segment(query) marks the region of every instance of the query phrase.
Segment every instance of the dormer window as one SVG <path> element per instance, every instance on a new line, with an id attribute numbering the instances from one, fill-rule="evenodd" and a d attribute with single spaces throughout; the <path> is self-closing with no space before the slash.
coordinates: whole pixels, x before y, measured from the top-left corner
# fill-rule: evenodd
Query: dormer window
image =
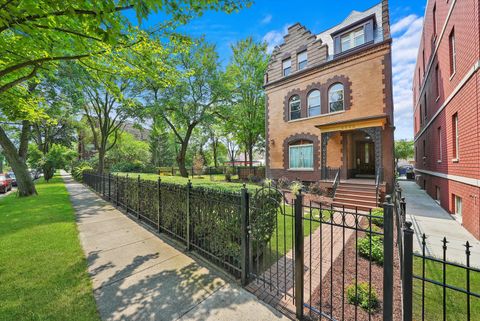
<path id="1" fill-rule="evenodd" d="M 298 65 L 298 70 L 300 70 L 304 69 L 307 65 L 307 52 L 306 50 L 301 52 L 297 55 Z"/>
<path id="2" fill-rule="evenodd" d="M 365 34 L 363 26 L 359 28 L 346 34 L 341 36 L 341 50 L 342 52 L 353 48 L 363 44 L 365 43 Z"/>
<path id="3" fill-rule="evenodd" d="M 287 76 L 290 75 L 291 71 L 291 59 L 289 58 L 284 60 L 283 59 L 282 66 L 283 72 L 283 76 Z"/>

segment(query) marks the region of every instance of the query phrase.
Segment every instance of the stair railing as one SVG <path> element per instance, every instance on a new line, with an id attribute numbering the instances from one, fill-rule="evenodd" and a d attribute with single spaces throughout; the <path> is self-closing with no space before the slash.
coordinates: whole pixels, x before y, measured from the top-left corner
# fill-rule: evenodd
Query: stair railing
<path id="1" fill-rule="evenodd" d="M 383 171 L 381 167 L 377 169 L 375 182 L 376 188 L 376 204 L 377 208 L 379 204 L 379 189 L 381 181 L 383 180 L 382 175 Z"/>
<path id="2" fill-rule="evenodd" d="M 331 198 L 334 198 L 336 193 L 336 191 L 340 182 L 340 169 L 339 167 L 336 173 L 335 178 L 333 182 L 332 187 Z"/>

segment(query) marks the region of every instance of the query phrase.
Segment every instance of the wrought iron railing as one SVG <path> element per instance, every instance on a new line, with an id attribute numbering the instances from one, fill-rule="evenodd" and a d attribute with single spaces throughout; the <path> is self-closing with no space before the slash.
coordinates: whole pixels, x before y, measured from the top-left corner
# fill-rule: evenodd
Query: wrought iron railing
<path id="1" fill-rule="evenodd" d="M 379 198 L 380 184 L 382 183 L 383 179 L 383 168 L 379 167 L 376 171 L 375 181 L 376 189 L 376 204 L 377 208 L 379 204 Z"/>
<path id="2" fill-rule="evenodd" d="M 340 183 L 340 174 L 341 170 L 340 168 L 338 169 L 333 182 L 331 192 L 331 197 L 334 198 L 336 194 L 336 191 Z"/>
<path id="3" fill-rule="evenodd" d="M 322 167 L 321 170 L 321 174 L 322 180 L 327 181 L 333 181 L 335 178 L 340 168 L 334 167 Z"/>

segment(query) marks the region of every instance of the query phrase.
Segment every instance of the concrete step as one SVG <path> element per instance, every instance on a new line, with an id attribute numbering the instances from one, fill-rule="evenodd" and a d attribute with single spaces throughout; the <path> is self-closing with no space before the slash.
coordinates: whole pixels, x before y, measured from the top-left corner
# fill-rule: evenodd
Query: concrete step
<path id="1" fill-rule="evenodd" d="M 355 210 L 356 209 L 360 211 L 369 211 L 377 206 L 371 206 L 361 205 L 353 203 L 345 203 L 335 202 L 335 201 L 332 203 L 333 207 L 344 207 L 347 209 L 351 209 Z"/>
<path id="2" fill-rule="evenodd" d="M 371 200 L 367 200 L 355 199 L 349 198 L 335 197 L 333 201 L 335 203 L 355 204 L 360 206 L 360 205 L 374 208 L 376 205 L 375 199 Z"/>
<path id="3" fill-rule="evenodd" d="M 368 194 L 362 193 L 346 192 L 338 191 L 338 189 L 335 195 L 335 198 L 345 198 L 354 199 L 365 200 L 374 202 L 376 200 L 376 196 L 375 193 Z"/>
<path id="4" fill-rule="evenodd" d="M 338 187 L 336 191 L 338 193 L 351 194 L 360 195 L 364 195 L 374 197 L 376 196 L 376 190 L 366 190 L 356 189 L 346 188 L 342 188 Z"/>

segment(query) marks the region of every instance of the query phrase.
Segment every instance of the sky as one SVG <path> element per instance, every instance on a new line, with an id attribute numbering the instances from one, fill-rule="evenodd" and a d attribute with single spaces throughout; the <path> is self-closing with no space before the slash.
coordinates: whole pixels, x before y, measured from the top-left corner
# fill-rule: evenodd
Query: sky
<path id="1" fill-rule="evenodd" d="M 337 0 L 333 1 L 311 0 L 256 0 L 251 6 L 236 13 L 228 14 L 221 12 L 207 12 L 202 16 L 191 21 L 180 30 L 193 37 L 199 37 L 204 36 L 207 41 L 215 43 L 223 66 L 227 64 L 231 56 L 231 47 L 235 42 L 250 36 L 259 41 L 266 41 L 270 51 L 282 42 L 289 26 L 297 22 L 303 25 L 313 33 L 317 34 L 339 23 L 347 17 L 352 10 L 363 11 L 377 4 L 381 0 Z M 395 120 L 395 139 L 413 139 L 412 80 L 414 67 L 421 35 L 426 0 L 390 0 L 390 19 L 393 41 L 392 50 Z M 163 18 L 159 15 L 152 15 L 143 27 L 158 23 Z"/>

